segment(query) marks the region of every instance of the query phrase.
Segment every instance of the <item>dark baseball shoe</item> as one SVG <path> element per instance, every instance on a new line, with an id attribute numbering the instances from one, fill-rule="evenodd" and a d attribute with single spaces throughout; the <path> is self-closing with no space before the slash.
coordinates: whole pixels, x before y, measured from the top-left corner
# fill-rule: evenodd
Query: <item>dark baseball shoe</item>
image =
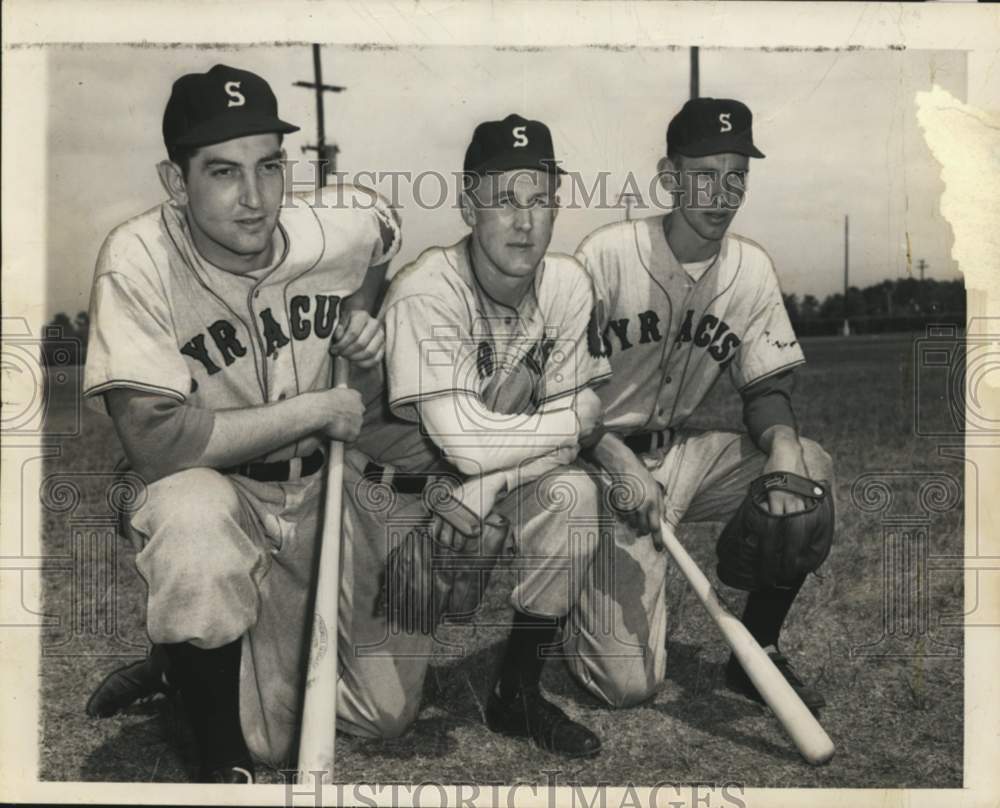
<path id="1" fill-rule="evenodd" d="M 167 681 L 168 663 L 166 653 L 161 646 L 153 645 L 149 655 L 143 660 L 118 668 L 107 675 L 92 693 L 86 705 L 86 712 L 88 716 L 96 718 L 106 718 L 116 715 L 133 705 L 146 702 L 161 695 L 173 695 L 174 689 Z"/>
<path id="2" fill-rule="evenodd" d="M 242 785 L 255 783 L 255 771 L 253 766 L 248 760 L 237 764 L 223 766 L 212 770 L 203 775 L 202 782 L 213 784 Z"/>
<path id="3" fill-rule="evenodd" d="M 818 690 L 805 684 L 795 673 L 786 657 L 778 651 L 769 651 L 768 655 L 772 661 L 801 699 L 815 716 L 826 703 L 825 698 Z M 745 672 L 735 655 L 731 655 L 726 667 L 725 674 L 726 685 L 730 689 L 762 704 L 765 703 L 759 692 Z"/>
<path id="4" fill-rule="evenodd" d="M 509 700 L 503 699 L 494 692 L 490 695 L 486 710 L 487 725 L 493 732 L 515 737 L 530 737 L 542 749 L 572 758 L 590 757 L 600 753 L 601 740 L 586 727 L 572 720 L 558 707 L 544 698 L 538 687 L 522 689 L 519 695 Z"/>

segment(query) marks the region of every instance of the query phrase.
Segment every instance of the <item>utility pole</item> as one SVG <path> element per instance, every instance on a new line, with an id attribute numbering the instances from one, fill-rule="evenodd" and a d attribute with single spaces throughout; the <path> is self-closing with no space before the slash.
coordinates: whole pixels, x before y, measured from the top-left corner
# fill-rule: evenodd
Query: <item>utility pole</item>
<path id="1" fill-rule="evenodd" d="M 322 68 L 319 44 L 313 44 L 312 49 L 314 72 L 314 82 L 298 81 L 294 82 L 293 86 L 315 89 L 317 124 L 317 140 L 315 145 L 306 145 L 302 147 L 303 152 L 312 151 L 317 152 L 318 162 L 316 173 L 316 182 L 317 188 L 325 187 L 328 176 L 336 172 L 336 159 L 339 149 L 336 144 L 326 145 L 324 106 L 324 92 L 340 93 L 348 89 L 343 86 L 324 84 L 322 78 Z"/>
<path id="2" fill-rule="evenodd" d="M 844 312 L 843 335 L 848 337 L 850 334 L 848 294 L 849 286 L 849 217 L 845 214 L 844 221 Z"/>
<path id="3" fill-rule="evenodd" d="M 699 47 L 695 46 L 690 48 L 690 99 L 698 98 L 700 94 L 699 81 Z"/>

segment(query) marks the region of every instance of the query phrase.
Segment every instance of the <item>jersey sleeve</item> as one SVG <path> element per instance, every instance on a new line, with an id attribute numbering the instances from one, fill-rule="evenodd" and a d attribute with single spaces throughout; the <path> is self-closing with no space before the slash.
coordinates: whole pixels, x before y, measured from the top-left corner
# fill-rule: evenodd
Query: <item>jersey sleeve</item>
<path id="1" fill-rule="evenodd" d="M 750 316 L 749 324 L 730 366 L 731 379 L 736 389 L 740 390 L 757 381 L 804 363 L 805 358 L 788 316 L 773 266 L 764 253 L 760 255 L 762 261 L 758 291 Z"/>
<path id="2" fill-rule="evenodd" d="M 369 266 L 378 266 L 389 263 L 396 256 L 403 241 L 402 228 L 398 212 L 379 196 L 377 204 L 372 208 L 379 231 L 379 237 L 372 249 L 372 254 Z"/>
<path id="3" fill-rule="evenodd" d="M 180 352 L 167 300 L 148 253 L 137 237 L 114 232 L 105 243 L 99 256 L 90 305 L 90 328 L 84 378 L 84 395 L 89 405 L 101 412 L 107 412 L 101 393 L 111 389 L 121 387 L 170 397 L 179 401 L 185 400 L 191 388 L 191 375 Z"/>
<path id="4" fill-rule="evenodd" d="M 399 417 L 412 421 L 418 421 L 417 405 L 422 401 L 442 396 L 466 393 L 479 397 L 477 380 L 478 364 L 477 350 L 464 317 L 454 310 L 439 296 L 428 294 L 415 294 L 391 302 L 384 313 L 389 402 L 392 412 Z"/>
<path id="5" fill-rule="evenodd" d="M 593 387 L 607 380 L 611 374 L 610 365 L 592 331 L 598 327 L 592 284 L 586 273 L 581 271 L 576 260 L 566 258 L 567 264 L 559 267 L 569 280 L 566 290 L 558 295 L 558 306 L 563 315 L 563 321 L 553 330 L 552 343 L 547 344 L 548 357 L 545 363 L 545 381 L 543 405 L 573 394 L 586 387 Z"/>
<path id="6" fill-rule="evenodd" d="M 320 267 L 336 275 L 338 283 L 352 292 L 361 286 L 368 268 L 386 264 L 396 256 L 401 246 L 401 230 L 399 216 L 379 194 L 357 186 L 344 185 L 326 187 L 314 198 L 306 194 L 299 194 L 297 198 L 310 207 L 319 223 L 323 246 Z"/>

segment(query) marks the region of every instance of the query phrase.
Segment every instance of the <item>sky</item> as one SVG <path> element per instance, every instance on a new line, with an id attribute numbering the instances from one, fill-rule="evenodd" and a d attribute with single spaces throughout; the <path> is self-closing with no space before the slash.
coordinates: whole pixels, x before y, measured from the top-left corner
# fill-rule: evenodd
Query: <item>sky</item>
<path id="1" fill-rule="evenodd" d="M 925 145 L 916 121 L 914 95 L 936 83 L 964 100 L 966 72 L 964 53 L 921 51 L 814 51 L 701 49 L 701 96 L 739 98 L 754 112 L 754 139 L 767 159 L 752 161 L 747 200 L 731 229 L 759 242 L 771 254 L 784 292 L 821 298 L 843 289 L 844 217 L 849 215 L 851 284 L 861 287 L 914 272 L 906 261 L 926 260 L 928 278 L 960 278 L 950 254 L 953 233 L 940 214 L 941 170 Z M 665 126 L 689 94 L 689 52 L 685 49 L 402 47 L 323 47 L 324 82 L 347 86 L 346 92 L 326 95 L 326 136 L 340 147 L 338 168 L 345 172 L 457 172 L 475 124 L 514 112 L 548 123 L 559 159 L 589 185 L 604 171 L 611 203 L 633 175 L 644 196 L 664 150 Z M 291 86 L 295 80 L 312 80 L 312 55 L 309 46 L 208 48 L 144 46 L 52 47 L 48 68 L 49 122 L 46 145 L 48 188 L 48 302 L 50 313 L 85 310 L 98 249 L 111 228 L 163 200 L 154 165 L 165 156 L 160 133 L 163 108 L 175 77 L 223 62 L 260 73 L 278 95 L 281 117 L 303 127 L 284 141 L 290 159 L 310 159 L 301 147 L 315 140 L 316 114 L 313 92 Z M 405 240 L 393 272 L 430 246 L 455 242 L 466 232 L 451 198 L 437 208 L 415 205 L 411 185 L 399 184 Z M 577 194 L 577 207 L 561 210 L 551 249 L 571 253 L 588 232 L 625 216 L 623 208 L 583 207 Z M 427 177 L 420 186 L 425 202 L 441 196 L 440 185 Z M 366 180 L 388 196 L 392 181 Z"/>

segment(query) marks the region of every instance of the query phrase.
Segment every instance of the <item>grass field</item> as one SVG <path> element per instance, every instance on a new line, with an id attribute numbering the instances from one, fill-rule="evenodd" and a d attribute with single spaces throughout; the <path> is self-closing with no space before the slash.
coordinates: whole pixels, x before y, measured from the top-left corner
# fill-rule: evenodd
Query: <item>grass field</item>
<path id="1" fill-rule="evenodd" d="M 487 731 L 481 714 L 489 679 L 505 630 L 486 625 L 505 621 L 510 578 L 498 574 L 491 587 L 482 626 L 454 630 L 471 652 L 465 659 L 439 659 L 428 678 L 423 710 L 411 732 L 391 743 L 338 738 L 338 779 L 345 782 L 546 783 L 546 772 L 559 771 L 558 783 L 651 785 L 657 782 L 743 783 L 747 787 L 961 787 L 963 740 L 962 629 L 937 625 L 939 618 L 962 613 L 961 572 L 927 574 L 926 596 L 911 568 L 890 579 L 883 574 L 883 515 L 852 503 L 852 485 L 864 474 L 885 478 L 893 489 L 893 514 L 920 512 L 920 486 L 935 472 L 962 481 L 962 460 L 938 455 L 939 440 L 915 436 L 913 335 L 848 338 L 817 338 L 803 343 L 810 363 L 799 375 L 796 407 L 803 433 L 821 442 L 836 460 L 839 527 L 835 547 L 820 577 L 810 577 L 790 616 L 782 644 L 806 679 L 817 683 L 829 701 L 821 720 L 839 749 L 831 764 L 817 769 L 804 764 L 768 710 L 725 690 L 721 671 L 728 653 L 720 635 L 675 570 L 667 578 L 672 609 L 667 681 L 654 699 L 631 710 L 608 710 L 577 687 L 561 664 L 548 663 L 542 683 L 565 710 L 594 729 L 605 741 L 601 756 L 585 763 L 571 763 Z M 119 449 L 109 420 L 85 411 L 80 436 L 66 439 L 45 473 L 70 479 L 82 495 L 75 509 L 51 508 L 44 513 L 46 554 L 53 560 L 44 576 L 44 611 L 57 619 L 43 634 L 41 779 L 68 781 L 184 781 L 191 763 L 190 740 L 173 707 L 162 699 L 106 721 L 85 717 L 85 698 L 108 670 L 145 650 L 143 589 L 126 542 L 99 537 L 109 509 L 104 496 Z M 962 553 L 961 488 L 952 507 L 930 513 L 926 527 L 929 556 Z M 882 642 L 885 590 L 918 594 L 911 604 L 926 609 L 930 628 L 892 622 L 894 644 Z M 716 525 L 686 527 L 679 536 L 704 569 L 713 575 Z M 739 424 L 739 399 L 720 383 L 699 425 Z M 919 391 L 921 412 L 942 414 L 946 408 L 941 385 Z M 49 415 L 52 430 L 72 421 L 72 401 L 55 399 Z M 722 589 L 727 602 L 741 609 L 741 595 Z M 278 781 L 278 773 L 263 771 L 262 780 Z M 879 657 L 891 648 L 905 656 Z M 869 656 L 851 652 L 868 645 Z"/>

